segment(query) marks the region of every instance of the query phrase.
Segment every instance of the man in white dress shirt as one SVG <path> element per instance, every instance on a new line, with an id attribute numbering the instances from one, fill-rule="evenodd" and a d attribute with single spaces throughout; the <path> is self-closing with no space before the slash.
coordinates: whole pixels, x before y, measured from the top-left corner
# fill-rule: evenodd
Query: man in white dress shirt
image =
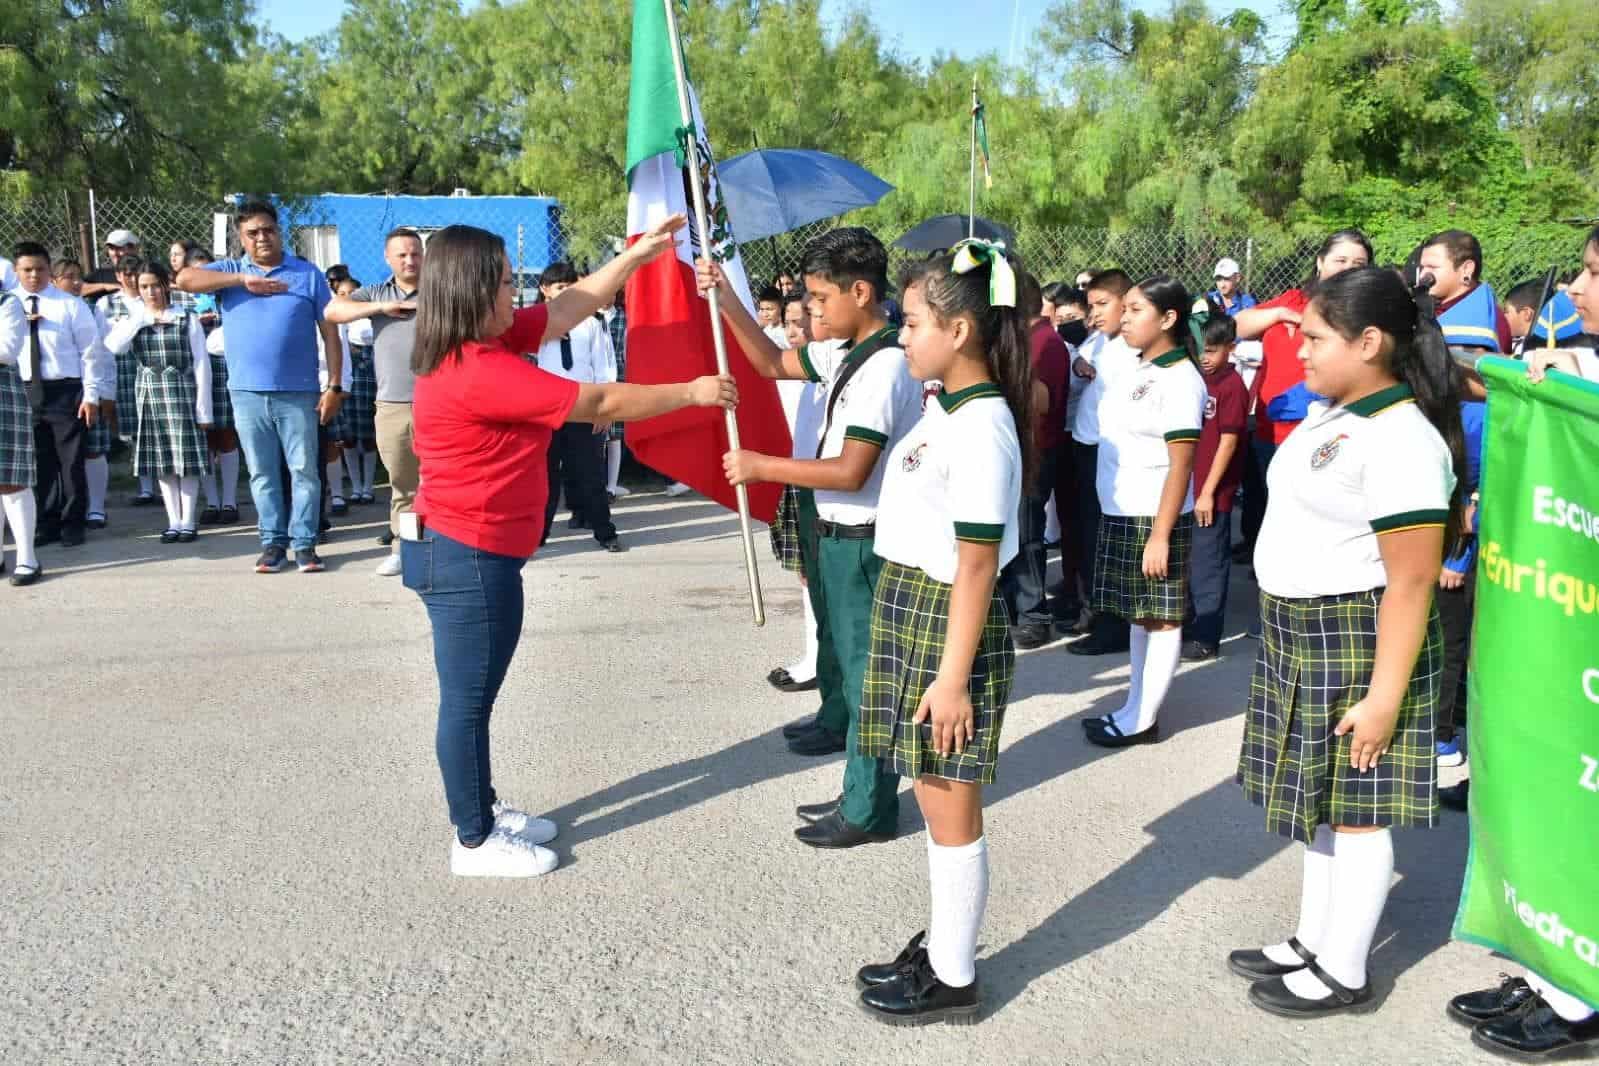
<path id="1" fill-rule="evenodd" d="M 88 497 L 83 448 L 86 432 L 99 418 L 99 401 L 114 380 L 114 363 L 102 345 L 97 320 L 86 303 L 52 285 L 50 257 L 45 247 L 32 241 L 18 244 L 13 253 L 20 286 L 13 293 L 22 303 L 30 331 L 20 362 L 21 375 L 33 410 L 37 471 L 35 490 L 38 513 L 36 544 L 58 541 L 69 548 L 83 543 Z"/>
<path id="2" fill-rule="evenodd" d="M 597 542 L 610 552 L 623 551 L 611 518 L 608 494 L 605 490 L 606 475 L 604 449 L 610 425 L 569 422 L 554 432 L 549 451 L 548 467 L 550 491 L 543 538 L 548 539 L 558 505 L 557 485 L 562 489 L 573 516 L 569 528 L 590 528 Z M 537 354 L 537 366 L 550 373 L 581 383 L 607 383 L 616 381 L 616 362 L 609 331 L 602 317 L 597 315 L 582 322 L 567 335 L 544 343 Z M 579 280 L 571 263 L 554 263 L 540 276 L 540 288 L 546 302 Z"/>

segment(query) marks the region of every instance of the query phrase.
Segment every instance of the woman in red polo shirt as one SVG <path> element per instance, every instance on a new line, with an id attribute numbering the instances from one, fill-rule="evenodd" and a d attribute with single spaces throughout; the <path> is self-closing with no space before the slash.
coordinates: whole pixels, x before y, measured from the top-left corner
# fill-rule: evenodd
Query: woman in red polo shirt
<path id="1" fill-rule="evenodd" d="M 546 457 L 553 430 L 567 421 L 603 423 L 644 419 L 691 406 L 733 407 L 738 396 L 732 378 L 704 377 L 682 385 L 578 384 L 540 370 L 526 355 L 606 306 L 633 271 L 672 247 L 685 218 L 677 214 L 653 229 L 610 263 L 546 303 L 515 312 L 513 275 L 502 238 L 472 226 L 447 226 L 432 237 L 419 297 L 414 351 L 414 449 L 420 461 L 421 487 L 415 503 L 416 528 L 402 528 L 401 560 L 404 584 L 421 595 L 431 622 L 440 695 L 436 748 L 453 826 L 451 872 L 465 876 L 534 876 L 554 869 L 558 857 L 540 845 L 556 836 L 556 825 L 499 803 L 490 780 L 489 722 L 496 696 L 518 644 L 523 618 L 522 566 L 538 547 L 548 489 Z"/>
<path id="2" fill-rule="evenodd" d="M 1298 355 L 1304 341 L 1297 327 L 1320 282 L 1347 270 L 1369 265 L 1374 254 L 1369 240 L 1360 230 L 1351 228 L 1332 233 L 1323 243 L 1316 256 L 1314 273 L 1301 286 L 1288 290 L 1272 300 L 1237 313 L 1235 320 L 1238 340 L 1260 339 L 1264 355 L 1251 389 L 1255 422 L 1249 462 L 1254 469 L 1246 469 L 1245 495 L 1259 498 L 1246 501 L 1244 532 L 1251 549 L 1265 509 L 1265 472 L 1276 449 L 1304 416 L 1274 420 L 1267 411 L 1272 401 L 1305 381 L 1305 372 Z"/>

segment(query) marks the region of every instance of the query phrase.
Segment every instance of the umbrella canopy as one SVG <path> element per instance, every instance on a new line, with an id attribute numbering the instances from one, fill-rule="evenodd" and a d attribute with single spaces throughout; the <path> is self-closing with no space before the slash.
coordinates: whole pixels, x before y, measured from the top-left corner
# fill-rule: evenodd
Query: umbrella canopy
<path id="1" fill-rule="evenodd" d="M 877 202 L 894 187 L 851 161 L 820 151 L 789 149 L 759 149 L 731 158 L 718 166 L 718 178 L 738 241 L 746 242 L 776 235 Z"/>
<path id="2" fill-rule="evenodd" d="M 968 215 L 962 214 L 947 214 L 929 218 L 906 233 L 893 243 L 895 247 L 910 251 L 933 252 L 946 250 L 968 237 L 973 225 Z M 1014 248 L 1015 234 L 1010 228 L 977 216 L 975 220 L 975 237 L 985 240 L 1005 242 L 1008 248 Z"/>

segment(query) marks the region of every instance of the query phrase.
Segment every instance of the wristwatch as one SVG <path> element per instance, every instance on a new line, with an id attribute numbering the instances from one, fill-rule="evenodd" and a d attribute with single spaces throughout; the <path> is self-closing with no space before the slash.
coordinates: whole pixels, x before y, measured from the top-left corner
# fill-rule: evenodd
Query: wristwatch
<path id="1" fill-rule="evenodd" d="M 337 384 L 333 384 L 328 386 L 325 391 L 337 395 L 342 395 L 344 391 L 342 385 Z"/>

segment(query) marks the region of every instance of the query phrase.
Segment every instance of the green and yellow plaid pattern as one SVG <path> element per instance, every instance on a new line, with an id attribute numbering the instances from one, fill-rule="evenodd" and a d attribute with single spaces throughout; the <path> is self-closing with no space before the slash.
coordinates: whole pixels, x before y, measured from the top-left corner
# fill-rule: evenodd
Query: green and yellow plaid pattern
<path id="1" fill-rule="evenodd" d="M 1376 621 L 1382 590 L 1328 597 L 1295 600 L 1261 594 L 1263 637 L 1251 684 L 1250 702 L 1236 779 L 1252 802 L 1265 808 L 1268 829 L 1307 843 L 1319 824 L 1350 826 L 1433 826 L 1437 820 L 1435 742 L 1435 717 L 1442 686 L 1443 640 L 1440 618 L 1434 607 L 1388 751 L 1373 770 L 1363 773 L 1350 766 L 1351 737 L 1332 733 L 1346 712 L 1367 693 L 1376 657 Z"/>
<path id="2" fill-rule="evenodd" d="M 1005 604 L 996 587 L 982 631 L 969 682 L 969 692 L 974 711 L 974 736 L 962 752 L 944 758 L 932 746 L 931 720 L 918 725 L 913 721 L 925 692 L 935 681 L 946 640 L 951 586 L 934 580 L 920 569 L 886 561 L 876 587 L 860 723 L 859 750 L 862 755 L 887 759 L 895 772 L 909 777 L 931 776 L 990 785 L 995 779 L 1000 731 L 1014 675 L 1015 656 Z"/>
<path id="3" fill-rule="evenodd" d="M 785 486 L 776 515 L 769 529 L 773 554 L 783 569 L 793 572 L 800 572 L 803 568 L 803 543 L 799 528 L 799 491 L 795 486 Z"/>
<path id="4" fill-rule="evenodd" d="M 1182 623 L 1185 619 L 1193 536 L 1193 514 L 1181 515 L 1171 533 L 1168 556 L 1167 577 L 1163 580 L 1151 579 L 1143 574 L 1143 553 L 1153 529 L 1154 517 L 1103 515 L 1098 528 L 1091 607 L 1096 612 L 1111 614 L 1129 621 L 1146 620 Z"/>

